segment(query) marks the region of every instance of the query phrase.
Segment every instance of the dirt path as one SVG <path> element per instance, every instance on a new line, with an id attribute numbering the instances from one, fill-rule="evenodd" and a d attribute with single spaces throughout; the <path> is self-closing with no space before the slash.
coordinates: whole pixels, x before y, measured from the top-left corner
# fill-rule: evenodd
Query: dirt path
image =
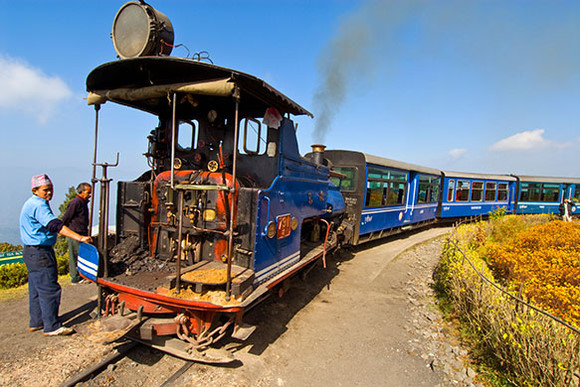
<path id="1" fill-rule="evenodd" d="M 335 255 L 328 260 L 328 268 L 316 267 L 310 272 L 305 281 L 295 280 L 291 289 L 281 298 L 271 298 L 247 314 L 246 322 L 259 325 L 257 331 L 244 343 L 230 342 L 226 344 L 240 361 L 231 368 L 194 365 L 174 385 L 201 383 L 206 386 L 316 386 L 327 385 L 360 386 L 425 386 L 472 385 L 474 372 L 462 364 L 467 352 L 460 348 L 436 309 L 429 284 L 440 250 L 439 242 L 431 240 L 447 232 L 445 228 L 434 228 L 420 233 L 410 234 Z M 86 343 L 79 334 L 71 337 L 44 338 L 41 333 L 27 333 L 27 299 L 1 303 L 0 318 L 4 327 L 0 336 L 0 385 L 57 385 L 75 372 L 103 356 L 112 347 Z M 182 365 L 184 361 L 147 348 L 140 348 L 85 385 L 92 386 L 159 385 Z M 88 317 L 86 312 L 93 309 L 96 291 L 94 285 L 79 285 L 64 288 L 61 312 L 68 313 L 70 323 L 77 323 Z"/>

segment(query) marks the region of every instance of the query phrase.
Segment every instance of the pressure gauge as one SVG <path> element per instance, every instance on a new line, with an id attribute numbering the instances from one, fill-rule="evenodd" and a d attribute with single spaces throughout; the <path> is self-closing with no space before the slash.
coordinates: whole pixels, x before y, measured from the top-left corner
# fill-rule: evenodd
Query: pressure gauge
<path id="1" fill-rule="evenodd" d="M 219 166 L 218 162 L 214 160 L 210 160 L 208 163 L 208 170 L 211 172 L 216 172 L 218 170 Z"/>

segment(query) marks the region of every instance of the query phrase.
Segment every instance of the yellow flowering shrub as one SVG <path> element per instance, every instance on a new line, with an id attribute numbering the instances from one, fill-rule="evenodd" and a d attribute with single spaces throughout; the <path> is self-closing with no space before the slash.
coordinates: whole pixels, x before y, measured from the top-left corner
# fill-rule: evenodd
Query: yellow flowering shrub
<path id="1" fill-rule="evenodd" d="M 580 224 L 554 221 L 549 223 L 532 227 L 514 236 L 509 243 L 502 244 L 494 243 L 487 245 L 484 253 L 493 269 L 505 282 L 512 289 L 520 291 L 523 296 L 531 301 L 537 306 L 563 319 L 573 325 L 580 327 Z"/>
<path id="2" fill-rule="evenodd" d="M 546 215 L 522 216 L 490 216 L 490 221 L 457 226 L 444 244 L 440 261 L 434 275 L 436 289 L 443 299 L 452 306 L 453 315 L 458 317 L 464 330 L 470 333 L 469 340 L 472 346 L 472 356 L 489 369 L 495 369 L 509 385 L 544 386 L 559 386 L 580 385 L 580 335 L 561 324 L 536 311 L 499 290 L 503 288 L 515 296 L 529 300 L 533 305 L 560 317 L 570 323 L 579 326 L 580 284 L 580 224 L 566 224 Z"/>

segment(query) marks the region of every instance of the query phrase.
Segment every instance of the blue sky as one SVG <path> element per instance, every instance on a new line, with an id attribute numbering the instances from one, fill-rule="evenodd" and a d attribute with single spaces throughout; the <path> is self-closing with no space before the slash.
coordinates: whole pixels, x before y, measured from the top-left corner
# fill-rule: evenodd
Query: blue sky
<path id="1" fill-rule="evenodd" d="M 163 0 L 150 3 L 170 18 L 175 30 L 175 44 L 184 43 L 191 52 L 208 51 L 215 64 L 257 75 L 314 113 L 315 118 L 297 117 L 300 148 L 304 154 L 312 143 L 322 142 L 332 149 L 351 149 L 436 168 L 462 171 L 580 177 L 580 36 L 577 25 L 580 20 L 580 1 L 429 1 L 419 0 L 349 1 L 335 0 L 225 1 Z M 95 111 L 84 102 L 86 75 L 101 63 L 116 60 L 110 34 L 113 18 L 125 1 L 88 1 L 0 0 L 1 29 L 0 40 L 0 171 L 4 189 L 0 190 L 0 241 L 19 243 L 17 231 L 19 209 L 30 194 L 30 176 L 47 172 L 57 188 L 52 204 L 55 213 L 69 187 L 90 179 Z M 146 137 L 157 121 L 144 113 L 132 112 L 109 103 L 102 106 L 100 118 L 99 161 L 114 162 L 116 152 L 120 153 L 120 166 L 109 171 L 114 181 L 133 179 L 145 170 Z M 185 57 L 186 51 L 177 47 L 172 54 Z"/>

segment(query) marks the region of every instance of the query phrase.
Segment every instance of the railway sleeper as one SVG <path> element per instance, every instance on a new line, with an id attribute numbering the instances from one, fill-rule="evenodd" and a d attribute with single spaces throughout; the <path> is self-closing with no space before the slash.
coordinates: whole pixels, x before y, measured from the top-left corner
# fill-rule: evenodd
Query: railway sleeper
<path id="1" fill-rule="evenodd" d="M 171 336 L 153 336 L 151 340 L 144 339 L 138 334 L 134 334 L 135 331 L 131 331 L 127 336 L 131 340 L 138 342 L 180 358 L 201 363 L 216 364 L 225 364 L 230 363 L 236 360 L 232 354 L 225 349 L 219 348 L 207 348 L 201 351 L 195 348 L 192 344 Z"/>

